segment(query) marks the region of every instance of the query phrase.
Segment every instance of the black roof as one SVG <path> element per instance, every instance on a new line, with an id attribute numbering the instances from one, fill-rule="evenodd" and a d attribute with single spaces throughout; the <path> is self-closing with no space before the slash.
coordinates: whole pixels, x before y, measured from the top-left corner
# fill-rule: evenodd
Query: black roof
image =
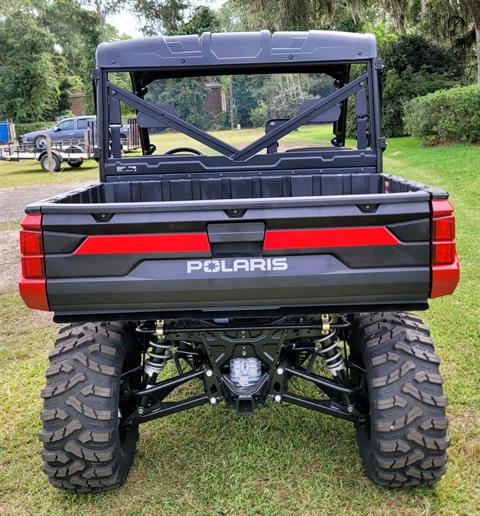
<path id="1" fill-rule="evenodd" d="M 210 67 L 249 64 L 309 63 L 316 62 L 363 61 L 377 56 L 375 37 L 371 34 L 361 34 L 345 32 L 311 30 L 307 32 L 276 32 L 272 34 L 268 31 L 253 32 L 205 33 L 201 35 L 171 36 L 134 39 L 100 44 L 97 49 L 96 58 L 98 67 L 116 69 L 175 68 L 205 66 Z"/>

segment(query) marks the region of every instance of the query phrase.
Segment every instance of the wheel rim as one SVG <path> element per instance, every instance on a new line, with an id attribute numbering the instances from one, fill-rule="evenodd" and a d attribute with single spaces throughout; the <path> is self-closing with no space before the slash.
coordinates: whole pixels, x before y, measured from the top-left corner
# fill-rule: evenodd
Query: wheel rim
<path id="1" fill-rule="evenodd" d="M 47 143 L 45 138 L 42 137 L 35 140 L 35 147 L 40 149 L 44 149 L 47 147 Z"/>

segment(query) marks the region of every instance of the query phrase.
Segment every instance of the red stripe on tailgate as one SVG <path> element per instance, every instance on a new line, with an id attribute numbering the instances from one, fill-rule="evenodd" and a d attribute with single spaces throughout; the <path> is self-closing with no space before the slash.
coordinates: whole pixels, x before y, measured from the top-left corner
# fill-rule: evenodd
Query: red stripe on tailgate
<path id="1" fill-rule="evenodd" d="M 357 227 L 353 228 L 334 228 L 291 230 L 270 230 L 266 232 L 264 244 L 264 250 L 308 249 L 339 247 L 344 247 L 392 245 L 400 245 L 399 240 L 385 227 Z"/>
<path id="2" fill-rule="evenodd" d="M 131 254 L 154 253 L 176 253 L 199 252 L 210 252 L 210 247 L 207 233 L 168 233 L 166 234 L 117 235 L 98 235 L 88 236 L 75 251 L 74 254 L 80 255 L 93 254 Z"/>

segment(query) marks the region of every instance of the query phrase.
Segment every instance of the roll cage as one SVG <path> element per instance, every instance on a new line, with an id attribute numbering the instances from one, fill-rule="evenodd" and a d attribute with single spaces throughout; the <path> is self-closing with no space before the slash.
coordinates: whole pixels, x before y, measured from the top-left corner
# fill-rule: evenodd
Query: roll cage
<path id="1" fill-rule="evenodd" d="M 200 37 L 192 36 L 153 38 L 137 41 L 101 45 L 98 50 L 95 80 L 99 132 L 100 172 L 102 181 L 134 180 L 147 174 L 153 179 L 165 174 L 185 174 L 205 172 L 213 176 L 238 174 L 244 171 L 256 173 L 308 169 L 319 169 L 323 172 L 382 172 L 381 155 L 386 143 L 380 132 L 378 71 L 382 65 L 376 54 L 374 39 L 367 35 L 313 31 L 307 33 L 262 33 L 205 34 Z M 325 73 L 335 79 L 336 90 L 324 98 L 312 101 L 302 110 L 290 119 L 279 120 L 267 127 L 266 134 L 242 148 L 238 149 L 180 118 L 175 111 L 144 99 L 149 84 L 158 79 L 219 75 L 268 73 L 293 72 Z M 288 153 L 277 152 L 278 140 L 305 124 L 315 122 L 331 110 L 340 108 L 340 115 L 334 123 L 333 148 L 291 149 Z M 179 156 L 151 155 L 152 149 L 147 128 L 155 126 L 171 128 L 205 145 L 220 154 L 216 156 Z M 153 125 L 139 123 L 143 155 L 123 158 L 120 138 L 121 116 L 121 102 L 133 108 L 139 117 Z M 356 149 L 344 148 L 348 98 L 355 96 Z M 111 82 L 109 73 L 120 71 L 130 73 L 132 92 Z M 363 64 L 365 72 L 350 81 L 351 64 Z M 262 50 L 254 57 L 246 57 L 255 42 Z M 199 48 L 191 49 L 195 42 L 199 42 Z M 219 58 L 219 48 L 223 49 L 224 55 Z M 175 60 L 171 54 L 182 56 Z M 266 148 L 266 154 L 258 154 Z M 283 45 L 277 49 L 275 43 Z"/>

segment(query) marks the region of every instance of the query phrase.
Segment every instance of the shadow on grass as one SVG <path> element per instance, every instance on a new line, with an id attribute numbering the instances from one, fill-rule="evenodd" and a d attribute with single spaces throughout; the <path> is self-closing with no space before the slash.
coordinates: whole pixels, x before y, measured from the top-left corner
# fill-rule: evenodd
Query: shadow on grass
<path id="1" fill-rule="evenodd" d="M 243 418 L 225 407 L 204 407 L 142 425 L 138 454 L 126 485 L 118 490 L 98 495 L 85 496 L 66 494 L 57 494 L 65 502 L 83 510 L 85 501 L 90 508 L 119 505 L 127 512 L 141 500 L 143 513 L 180 514 L 190 513 L 261 514 L 284 514 L 297 512 L 313 514 L 331 513 L 335 507 L 358 512 L 383 512 L 381 508 L 398 510 L 432 504 L 437 496 L 437 488 L 410 489 L 402 492 L 384 489 L 370 483 L 364 475 L 356 444 L 354 427 L 350 423 L 288 405 L 275 406 L 270 404 L 267 408 L 256 412 L 249 418 Z"/>

